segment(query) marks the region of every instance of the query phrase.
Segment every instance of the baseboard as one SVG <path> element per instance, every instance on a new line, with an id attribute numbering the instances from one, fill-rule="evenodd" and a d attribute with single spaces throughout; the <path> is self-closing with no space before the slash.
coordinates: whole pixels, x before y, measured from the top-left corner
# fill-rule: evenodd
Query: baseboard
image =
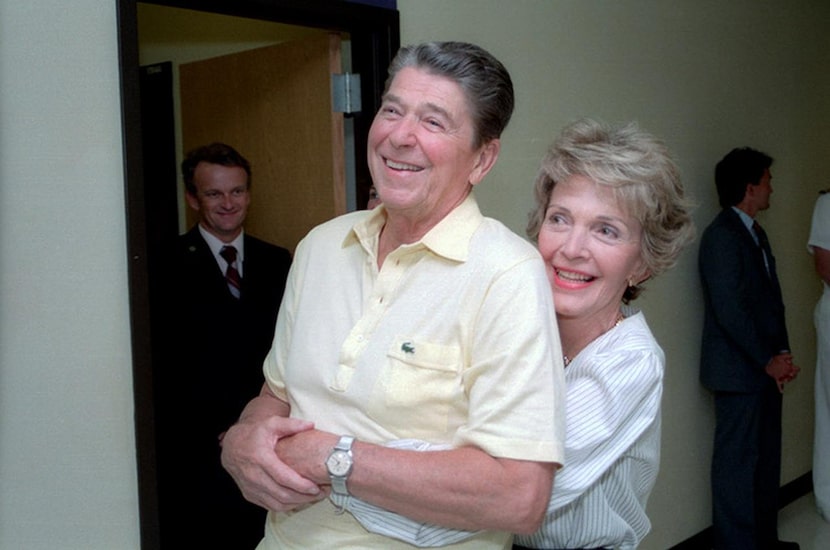
<path id="1" fill-rule="evenodd" d="M 779 503 L 780 509 L 784 507 L 812 491 L 812 471 L 808 472 L 781 487 L 779 495 Z M 707 549 L 712 547 L 712 527 L 710 526 L 705 529 L 680 543 L 671 547 L 670 550 L 694 550 Z"/>

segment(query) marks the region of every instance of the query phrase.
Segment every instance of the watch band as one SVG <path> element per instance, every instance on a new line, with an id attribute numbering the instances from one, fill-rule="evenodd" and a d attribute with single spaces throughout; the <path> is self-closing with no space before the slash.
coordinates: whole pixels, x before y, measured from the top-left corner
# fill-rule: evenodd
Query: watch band
<path id="1" fill-rule="evenodd" d="M 332 450 L 327 463 L 332 490 L 330 494 L 330 499 L 335 506 L 338 514 L 343 513 L 351 497 L 346 484 L 352 468 L 352 453 L 351 448 L 355 439 L 353 436 L 345 435 L 340 437 L 339 441 Z M 336 474 L 328 463 L 335 457 L 339 463 L 340 468 L 344 462 L 348 465 L 348 470 L 341 474 Z"/>
<path id="2" fill-rule="evenodd" d="M 347 495 L 349 494 L 346 484 L 348 477 L 348 473 L 342 476 L 330 475 L 330 478 L 333 492 L 336 493 Z M 351 459 L 351 448 L 355 439 L 353 436 L 343 435 L 333 449 L 333 452 L 341 451 L 347 453 Z"/>
<path id="3" fill-rule="evenodd" d="M 348 489 L 346 485 L 347 477 L 331 476 L 330 477 L 332 489 L 332 493 L 336 494 L 345 495 L 349 495 Z"/>
<path id="4" fill-rule="evenodd" d="M 351 495 L 339 493 L 332 491 L 329 498 L 336 508 L 335 513 L 338 514 L 343 514 L 345 511 L 351 499 Z"/>

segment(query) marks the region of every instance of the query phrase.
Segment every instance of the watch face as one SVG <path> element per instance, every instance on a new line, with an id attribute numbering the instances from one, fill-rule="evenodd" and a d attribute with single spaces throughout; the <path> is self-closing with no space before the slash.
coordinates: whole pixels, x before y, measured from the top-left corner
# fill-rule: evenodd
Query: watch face
<path id="1" fill-rule="evenodd" d="M 326 462 L 327 468 L 330 474 L 331 475 L 340 477 L 346 475 L 350 472 L 353 463 L 352 458 L 347 451 L 340 450 L 336 450 L 331 453 Z"/>

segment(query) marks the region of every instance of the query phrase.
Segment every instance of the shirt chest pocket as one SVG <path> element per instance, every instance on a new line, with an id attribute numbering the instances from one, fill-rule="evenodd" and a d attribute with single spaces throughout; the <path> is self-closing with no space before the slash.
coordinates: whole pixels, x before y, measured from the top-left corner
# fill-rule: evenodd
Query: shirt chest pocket
<path id="1" fill-rule="evenodd" d="M 450 412 L 458 407 L 463 395 L 461 380 L 461 353 L 458 347 L 437 344 L 414 339 L 398 338 L 392 344 L 386 355 L 386 361 L 375 384 L 369 403 L 369 414 L 382 424 L 402 438 L 407 437 L 434 440 L 447 434 Z"/>

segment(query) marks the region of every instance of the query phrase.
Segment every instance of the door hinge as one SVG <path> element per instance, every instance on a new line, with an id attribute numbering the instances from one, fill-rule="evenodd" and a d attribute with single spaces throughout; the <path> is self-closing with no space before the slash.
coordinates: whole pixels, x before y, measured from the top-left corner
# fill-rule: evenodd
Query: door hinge
<path id="1" fill-rule="evenodd" d="M 348 114 L 361 111 L 361 95 L 360 74 L 345 73 L 345 74 L 332 74 L 332 86 L 333 108 L 334 112 L 340 112 Z"/>

